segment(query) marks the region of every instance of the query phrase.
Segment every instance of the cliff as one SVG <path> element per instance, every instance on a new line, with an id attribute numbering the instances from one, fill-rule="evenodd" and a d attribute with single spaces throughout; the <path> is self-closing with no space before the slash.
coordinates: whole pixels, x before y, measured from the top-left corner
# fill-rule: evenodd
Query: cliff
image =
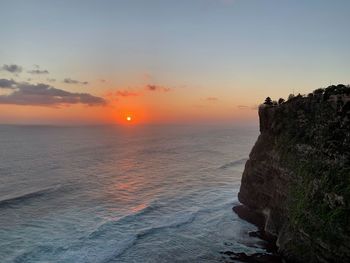
<path id="1" fill-rule="evenodd" d="M 266 232 L 276 236 L 278 251 L 290 262 L 350 262 L 350 108 L 350 86 L 339 85 L 317 90 L 305 97 L 300 95 L 278 105 L 269 101 L 259 107 L 260 129 L 260 134 L 256 143 L 245 166 L 239 196 L 240 202 L 256 212 L 263 214 L 264 218 L 264 228 Z"/>

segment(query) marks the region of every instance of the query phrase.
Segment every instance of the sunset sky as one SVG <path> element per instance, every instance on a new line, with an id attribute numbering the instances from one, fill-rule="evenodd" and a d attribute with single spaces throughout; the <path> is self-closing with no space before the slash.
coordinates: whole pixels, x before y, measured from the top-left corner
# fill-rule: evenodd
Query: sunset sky
<path id="1" fill-rule="evenodd" d="M 277 99 L 292 93 L 307 93 L 316 88 L 339 83 L 350 84 L 350 1 L 300 0 L 178 0 L 72 1 L 0 0 L 1 11 L 0 22 L 0 123 L 31 124 L 88 124 L 125 123 L 127 116 L 132 116 L 132 122 L 139 123 L 255 122 L 257 118 L 256 106 L 267 96 Z"/>

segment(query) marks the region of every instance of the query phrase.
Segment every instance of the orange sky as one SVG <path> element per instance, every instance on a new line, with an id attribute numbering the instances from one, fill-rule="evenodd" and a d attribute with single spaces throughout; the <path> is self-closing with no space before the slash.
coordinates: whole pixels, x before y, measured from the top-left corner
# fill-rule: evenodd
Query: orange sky
<path id="1" fill-rule="evenodd" d="M 195 1 L 147 1 L 72 1 L 68 4 L 63 1 L 29 1 L 21 1 L 20 9 L 16 1 L 6 1 L 1 5 L 5 11 L 0 17 L 3 37 L 0 42 L 0 123 L 37 124 L 125 124 L 127 114 L 134 118 L 129 124 L 154 123 L 201 123 L 224 122 L 228 123 L 257 122 L 257 106 L 268 96 L 275 100 L 293 93 L 306 94 L 315 89 L 338 83 L 348 84 L 350 73 L 349 31 L 350 17 L 348 13 L 350 1 L 340 1 L 335 4 L 331 1 L 275 1 L 271 0 Z M 77 9 L 84 14 L 77 16 Z"/>
<path id="2" fill-rule="evenodd" d="M 257 112 L 249 107 L 239 107 L 235 104 L 216 97 L 191 98 L 185 96 L 175 89 L 168 91 L 146 91 L 142 89 L 139 91 L 129 91 L 115 89 L 107 92 L 103 96 L 107 101 L 107 105 L 99 106 L 90 106 L 77 104 L 71 105 L 44 106 L 16 105 L 0 105 L 0 119 L 2 123 L 16 123 L 25 124 L 29 123 L 42 124 L 122 124 L 164 123 L 195 123 L 219 121 L 241 122 L 249 120 L 255 121 Z M 131 115 L 132 121 L 128 123 L 125 118 Z M 123 96 L 117 95 L 122 91 Z"/>

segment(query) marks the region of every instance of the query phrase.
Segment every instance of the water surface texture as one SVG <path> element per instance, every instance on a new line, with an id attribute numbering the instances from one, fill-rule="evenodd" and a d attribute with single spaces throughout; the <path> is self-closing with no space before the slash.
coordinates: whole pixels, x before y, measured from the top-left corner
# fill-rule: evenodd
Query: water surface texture
<path id="1" fill-rule="evenodd" d="M 220 251 L 231 250 L 238 252 L 260 252 L 259 241 L 246 237 L 255 227 L 241 220 L 230 210 L 237 200 L 241 176 L 245 162 L 258 134 L 257 128 L 164 126 L 132 127 L 66 127 L 32 126 L 0 126 L 0 262 L 222 262 Z"/>

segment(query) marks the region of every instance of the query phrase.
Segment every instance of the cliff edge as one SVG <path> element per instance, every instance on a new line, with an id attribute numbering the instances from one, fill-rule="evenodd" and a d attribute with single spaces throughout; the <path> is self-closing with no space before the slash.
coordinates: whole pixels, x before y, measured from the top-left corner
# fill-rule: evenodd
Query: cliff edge
<path id="1" fill-rule="evenodd" d="M 260 128 L 261 132 L 246 164 L 238 197 L 241 203 L 264 216 L 264 230 L 277 238 L 276 244 L 279 252 L 290 262 L 350 262 L 350 107 L 350 86 L 338 85 L 314 91 L 307 96 L 292 96 L 287 102 L 273 103 L 269 100 L 259 107 Z"/>

